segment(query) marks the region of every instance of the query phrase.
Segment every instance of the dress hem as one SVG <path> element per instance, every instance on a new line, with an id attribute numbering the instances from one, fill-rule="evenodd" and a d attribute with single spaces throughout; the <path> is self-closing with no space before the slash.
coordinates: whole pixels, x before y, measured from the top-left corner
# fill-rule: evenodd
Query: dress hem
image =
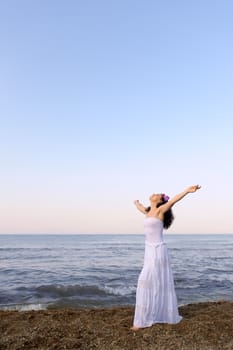
<path id="1" fill-rule="evenodd" d="M 180 316 L 178 320 L 174 322 L 160 321 L 159 320 L 157 321 L 150 322 L 149 324 L 141 326 L 134 324 L 135 327 L 140 328 L 147 328 L 152 326 L 156 324 L 177 324 L 182 321 L 183 317 Z"/>

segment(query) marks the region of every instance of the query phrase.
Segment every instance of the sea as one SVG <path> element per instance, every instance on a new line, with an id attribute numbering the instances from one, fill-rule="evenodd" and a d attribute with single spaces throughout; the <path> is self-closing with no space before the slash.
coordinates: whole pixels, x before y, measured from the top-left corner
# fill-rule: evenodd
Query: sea
<path id="1" fill-rule="evenodd" d="M 143 265 L 144 251 L 144 235 L 136 234 L 116 234 L 42 235 L 14 235 L 0 235 L 0 310 L 34 310 L 69 307 L 80 308 L 91 308 L 125 306 L 134 306 L 137 280 Z M 179 305 L 209 301 L 229 300 L 233 302 L 233 234 L 166 234 L 164 238 L 167 245 L 174 277 L 176 291 Z"/>

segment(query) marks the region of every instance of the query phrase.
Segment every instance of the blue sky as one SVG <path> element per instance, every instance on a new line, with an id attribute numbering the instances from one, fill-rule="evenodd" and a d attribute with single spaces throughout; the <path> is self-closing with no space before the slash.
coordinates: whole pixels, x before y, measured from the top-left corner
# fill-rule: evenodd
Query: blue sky
<path id="1" fill-rule="evenodd" d="M 0 2 L 0 40 L 1 44 L 0 67 L 1 78 L 0 83 L 0 150 L 1 160 L 0 233 L 143 233 L 143 216 L 134 208 L 133 199 L 139 199 L 147 206 L 150 193 L 164 192 L 172 196 L 192 184 L 201 183 L 202 190 L 187 197 L 174 207 L 175 221 L 169 232 L 182 233 L 233 233 L 232 211 L 233 205 L 232 163 L 233 97 L 233 48 L 232 44 L 233 28 L 232 16 L 233 6 L 231 0 L 181 1 L 124 0 L 16 1 L 9 0 Z"/>

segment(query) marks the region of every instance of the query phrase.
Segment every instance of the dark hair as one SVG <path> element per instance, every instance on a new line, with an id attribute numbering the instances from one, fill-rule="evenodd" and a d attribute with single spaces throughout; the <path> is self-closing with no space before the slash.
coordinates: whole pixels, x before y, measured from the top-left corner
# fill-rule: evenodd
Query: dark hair
<path id="1" fill-rule="evenodd" d="M 163 224 L 164 228 L 167 229 L 170 227 L 174 219 L 174 216 L 171 208 L 164 213 Z M 157 203 L 157 207 L 159 207 L 165 203 L 167 202 L 165 201 L 162 202 L 158 204 Z M 146 207 L 146 212 L 149 212 L 151 208 L 150 205 L 147 209 Z"/>

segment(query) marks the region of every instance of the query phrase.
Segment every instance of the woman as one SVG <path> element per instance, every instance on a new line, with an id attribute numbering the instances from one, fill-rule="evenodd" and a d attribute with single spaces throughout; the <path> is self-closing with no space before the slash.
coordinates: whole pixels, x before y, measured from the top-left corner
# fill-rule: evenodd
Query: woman
<path id="1" fill-rule="evenodd" d="M 143 268 L 139 276 L 136 295 L 136 302 L 134 320 L 132 330 L 136 331 L 142 328 L 149 327 L 156 323 L 178 323 L 182 318 L 178 312 L 177 300 L 174 285 L 174 281 L 168 254 L 167 247 L 163 240 L 163 228 L 168 228 L 173 221 L 172 206 L 188 194 L 195 192 L 202 187 L 198 185 L 194 185 L 169 200 L 169 197 L 164 194 L 152 194 L 150 197 L 150 207 L 146 208 L 137 200 L 134 202 L 138 210 L 145 214 L 145 251 Z"/>

